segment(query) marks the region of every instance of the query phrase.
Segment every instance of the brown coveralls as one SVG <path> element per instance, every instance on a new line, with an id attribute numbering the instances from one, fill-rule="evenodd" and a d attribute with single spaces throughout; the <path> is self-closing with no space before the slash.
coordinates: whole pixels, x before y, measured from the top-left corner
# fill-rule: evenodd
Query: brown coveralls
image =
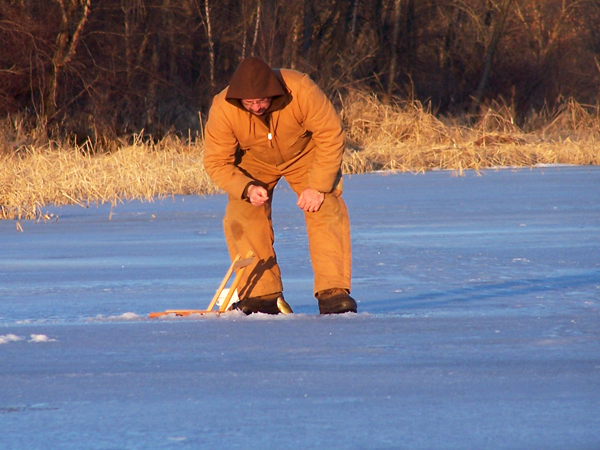
<path id="1" fill-rule="evenodd" d="M 271 219 L 271 204 L 274 187 L 283 176 L 298 196 L 307 186 L 325 194 L 323 203 L 317 212 L 305 212 L 310 254 L 314 273 L 314 293 L 335 287 L 351 291 L 351 250 L 349 217 L 342 197 L 341 165 L 345 141 L 340 119 L 330 102 L 318 87 L 307 75 L 287 69 L 272 70 L 257 58 L 247 58 L 236 72 L 229 86 L 214 98 L 206 128 L 204 163 L 207 172 L 217 185 L 228 193 L 228 203 L 223 224 L 230 257 L 253 251 L 258 257 L 238 288 L 240 299 L 282 292 L 281 274 L 273 247 L 274 237 Z M 256 116 L 241 106 L 240 99 L 273 98 L 265 117 Z M 265 206 L 256 207 L 244 197 L 250 184 L 263 185 L 268 191 L 270 200 Z"/>

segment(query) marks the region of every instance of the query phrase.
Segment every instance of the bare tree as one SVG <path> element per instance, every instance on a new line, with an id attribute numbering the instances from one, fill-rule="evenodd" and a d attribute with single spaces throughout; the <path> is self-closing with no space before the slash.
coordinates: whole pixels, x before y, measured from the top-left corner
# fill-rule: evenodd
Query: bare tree
<path id="1" fill-rule="evenodd" d="M 56 39 L 56 45 L 54 53 L 52 57 L 52 66 L 46 85 L 43 106 L 43 112 L 45 117 L 50 120 L 54 118 L 58 108 L 58 103 L 57 101 L 60 78 L 65 68 L 71 61 L 75 53 L 91 11 L 91 0 L 55 0 L 60 9 L 60 27 Z"/>
<path id="2" fill-rule="evenodd" d="M 205 0 L 205 21 L 206 33 L 208 42 L 209 56 L 209 73 L 210 87 L 211 95 L 215 90 L 215 54 L 213 37 L 212 30 L 210 9 L 209 0 Z"/>
<path id="3" fill-rule="evenodd" d="M 293 20 L 291 30 L 291 34 L 290 45 L 291 49 L 290 56 L 290 68 L 296 69 L 298 64 L 298 52 L 300 40 L 301 15 L 299 12 L 293 15 Z"/>
<path id="4" fill-rule="evenodd" d="M 258 38 L 260 26 L 261 16 L 261 5 L 260 0 L 258 0 L 256 11 L 256 16 L 252 44 L 251 49 L 251 53 L 254 53 L 256 46 Z"/>
<path id="5" fill-rule="evenodd" d="M 477 88 L 473 96 L 473 99 L 471 107 L 471 114 L 475 113 L 481 102 L 490 74 L 495 53 L 499 43 L 509 11 L 511 4 L 514 0 L 502 0 L 499 10 L 498 17 L 494 24 L 490 41 L 487 47 L 483 67 L 482 75 Z"/>
<path id="6" fill-rule="evenodd" d="M 393 26 L 391 48 L 391 52 L 389 70 L 389 75 L 387 87 L 386 97 L 389 102 L 391 100 L 396 77 L 396 70 L 398 55 L 398 48 L 400 32 L 401 4 L 403 0 L 394 0 L 393 21 Z"/>
<path id="7" fill-rule="evenodd" d="M 315 10 L 313 0 L 304 0 L 303 22 L 302 45 L 302 53 L 306 62 L 304 66 L 309 67 L 312 58 L 311 58 L 313 39 L 315 16 Z"/>

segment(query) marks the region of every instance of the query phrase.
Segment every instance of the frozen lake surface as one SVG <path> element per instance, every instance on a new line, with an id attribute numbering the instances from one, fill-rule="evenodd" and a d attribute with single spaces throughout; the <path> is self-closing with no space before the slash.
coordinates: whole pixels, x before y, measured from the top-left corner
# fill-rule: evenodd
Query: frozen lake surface
<path id="1" fill-rule="evenodd" d="M 286 298 L 297 313 L 291 316 L 266 315 L 147 319 L 149 311 L 206 307 L 229 264 L 221 227 L 226 197 L 181 197 L 150 203 L 129 203 L 111 206 L 45 208 L 60 219 L 46 223 L 21 221 L 24 233 L 16 232 L 15 221 L 0 221 L 0 450 L 34 449 L 458 449 L 596 450 L 600 448 L 600 167 L 545 167 L 533 169 L 466 172 L 463 178 L 448 172 L 430 172 L 423 175 L 375 173 L 346 177 L 344 196 L 351 214 L 354 261 L 353 295 L 359 302 L 359 314 L 320 317 L 312 292 L 312 276 L 302 215 L 289 188 L 284 183 L 276 190 L 274 212 L 276 247 L 283 274 Z"/>

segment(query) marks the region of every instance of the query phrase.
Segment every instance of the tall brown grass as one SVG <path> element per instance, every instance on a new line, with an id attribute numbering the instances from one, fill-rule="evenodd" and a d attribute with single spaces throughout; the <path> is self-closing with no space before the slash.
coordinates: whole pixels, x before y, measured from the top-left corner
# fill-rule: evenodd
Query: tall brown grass
<path id="1" fill-rule="evenodd" d="M 459 172 L 502 166 L 517 166 L 528 167 L 538 164 L 600 165 L 600 111 L 568 100 L 556 111 L 544 111 L 532 115 L 522 128 L 515 125 L 510 107 L 498 104 L 489 106 L 472 125 L 467 119 L 463 120 L 436 117 L 428 108 L 417 102 L 395 105 L 382 104 L 375 96 L 356 91 L 343 98 L 341 112 L 346 128 L 349 144 L 343 165 L 344 173 L 358 173 L 380 170 L 422 172 L 434 169 L 450 169 Z M 169 135 L 157 143 L 145 142 L 137 138 L 110 151 L 88 142 L 83 145 L 48 140 L 39 128 L 28 128 L 21 119 L 13 117 L 0 122 L 0 219 L 33 219 L 46 217 L 42 209 L 47 205 L 106 203 L 116 204 L 126 200 L 137 199 L 146 201 L 177 194 L 209 194 L 219 192 L 204 171 L 202 163 L 203 147 L 202 139 L 192 140 Z"/>
<path id="2" fill-rule="evenodd" d="M 42 208 L 48 204 L 60 205 L 67 204 L 77 204 L 88 207 L 90 203 L 110 203 L 114 205 L 122 201 L 136 199 L 147 201 L 176 194 L 209 194 L 218 192 L 217 187 L 210 181 L 203 168 L 202 161 L 202 147 L 200 143 L 191 143 L 170 135 L 157 144 L 143 143 L 139 141 L 123 146 L 116 151 L 108 153 L 91 153 L 85 148 L 75 146 L 67 147 L 56 144 L 42 148 L 25 147 L 11 153 L 3 152 L 0 158 L 0 219 L 30 219 L 46 217 Z"/>
<path id="3" fill-rule="evenodd" d="M 451 169 L 460 172 L 470 169 L 476 170 L 501 166 L 523 166 L 528 167 L 538 164 L 559 164 L 592 165 L 600 164 L 600 114 L 597 108 L 587 108 L 572 101 L 567 102 L 553 113 L 546 111 L 532 115 L 522 129 L 516 125 L 510 108 L 505 105 L 496 104 L 484 109 L 481 115 L 472 123 L 472 118 L 457 119 L 439 118 L 417 101 L 403 105 L 384 105 L 375 97 L 357 91 L 350 94 L 344 101 L 343 113 L 351 150 L 345 160 L 344 171 L 349 172 L 366 172 L 376 170 L 392 170 L 414 172 L 422 172 L 434 169 Z"/>

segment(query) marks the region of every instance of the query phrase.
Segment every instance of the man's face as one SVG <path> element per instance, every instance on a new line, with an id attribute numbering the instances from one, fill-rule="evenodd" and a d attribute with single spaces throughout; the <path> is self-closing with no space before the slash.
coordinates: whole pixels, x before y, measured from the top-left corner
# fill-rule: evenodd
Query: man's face
<path id="1" fill-rule="evenodd" d="M 272 98 L 268 97 L 269 98 L 247 99 L 242 99 L 241 103 L 243 107 L 255 115 L 260 116 L 264 114 L 269 108 L 271 104 Z"/>

